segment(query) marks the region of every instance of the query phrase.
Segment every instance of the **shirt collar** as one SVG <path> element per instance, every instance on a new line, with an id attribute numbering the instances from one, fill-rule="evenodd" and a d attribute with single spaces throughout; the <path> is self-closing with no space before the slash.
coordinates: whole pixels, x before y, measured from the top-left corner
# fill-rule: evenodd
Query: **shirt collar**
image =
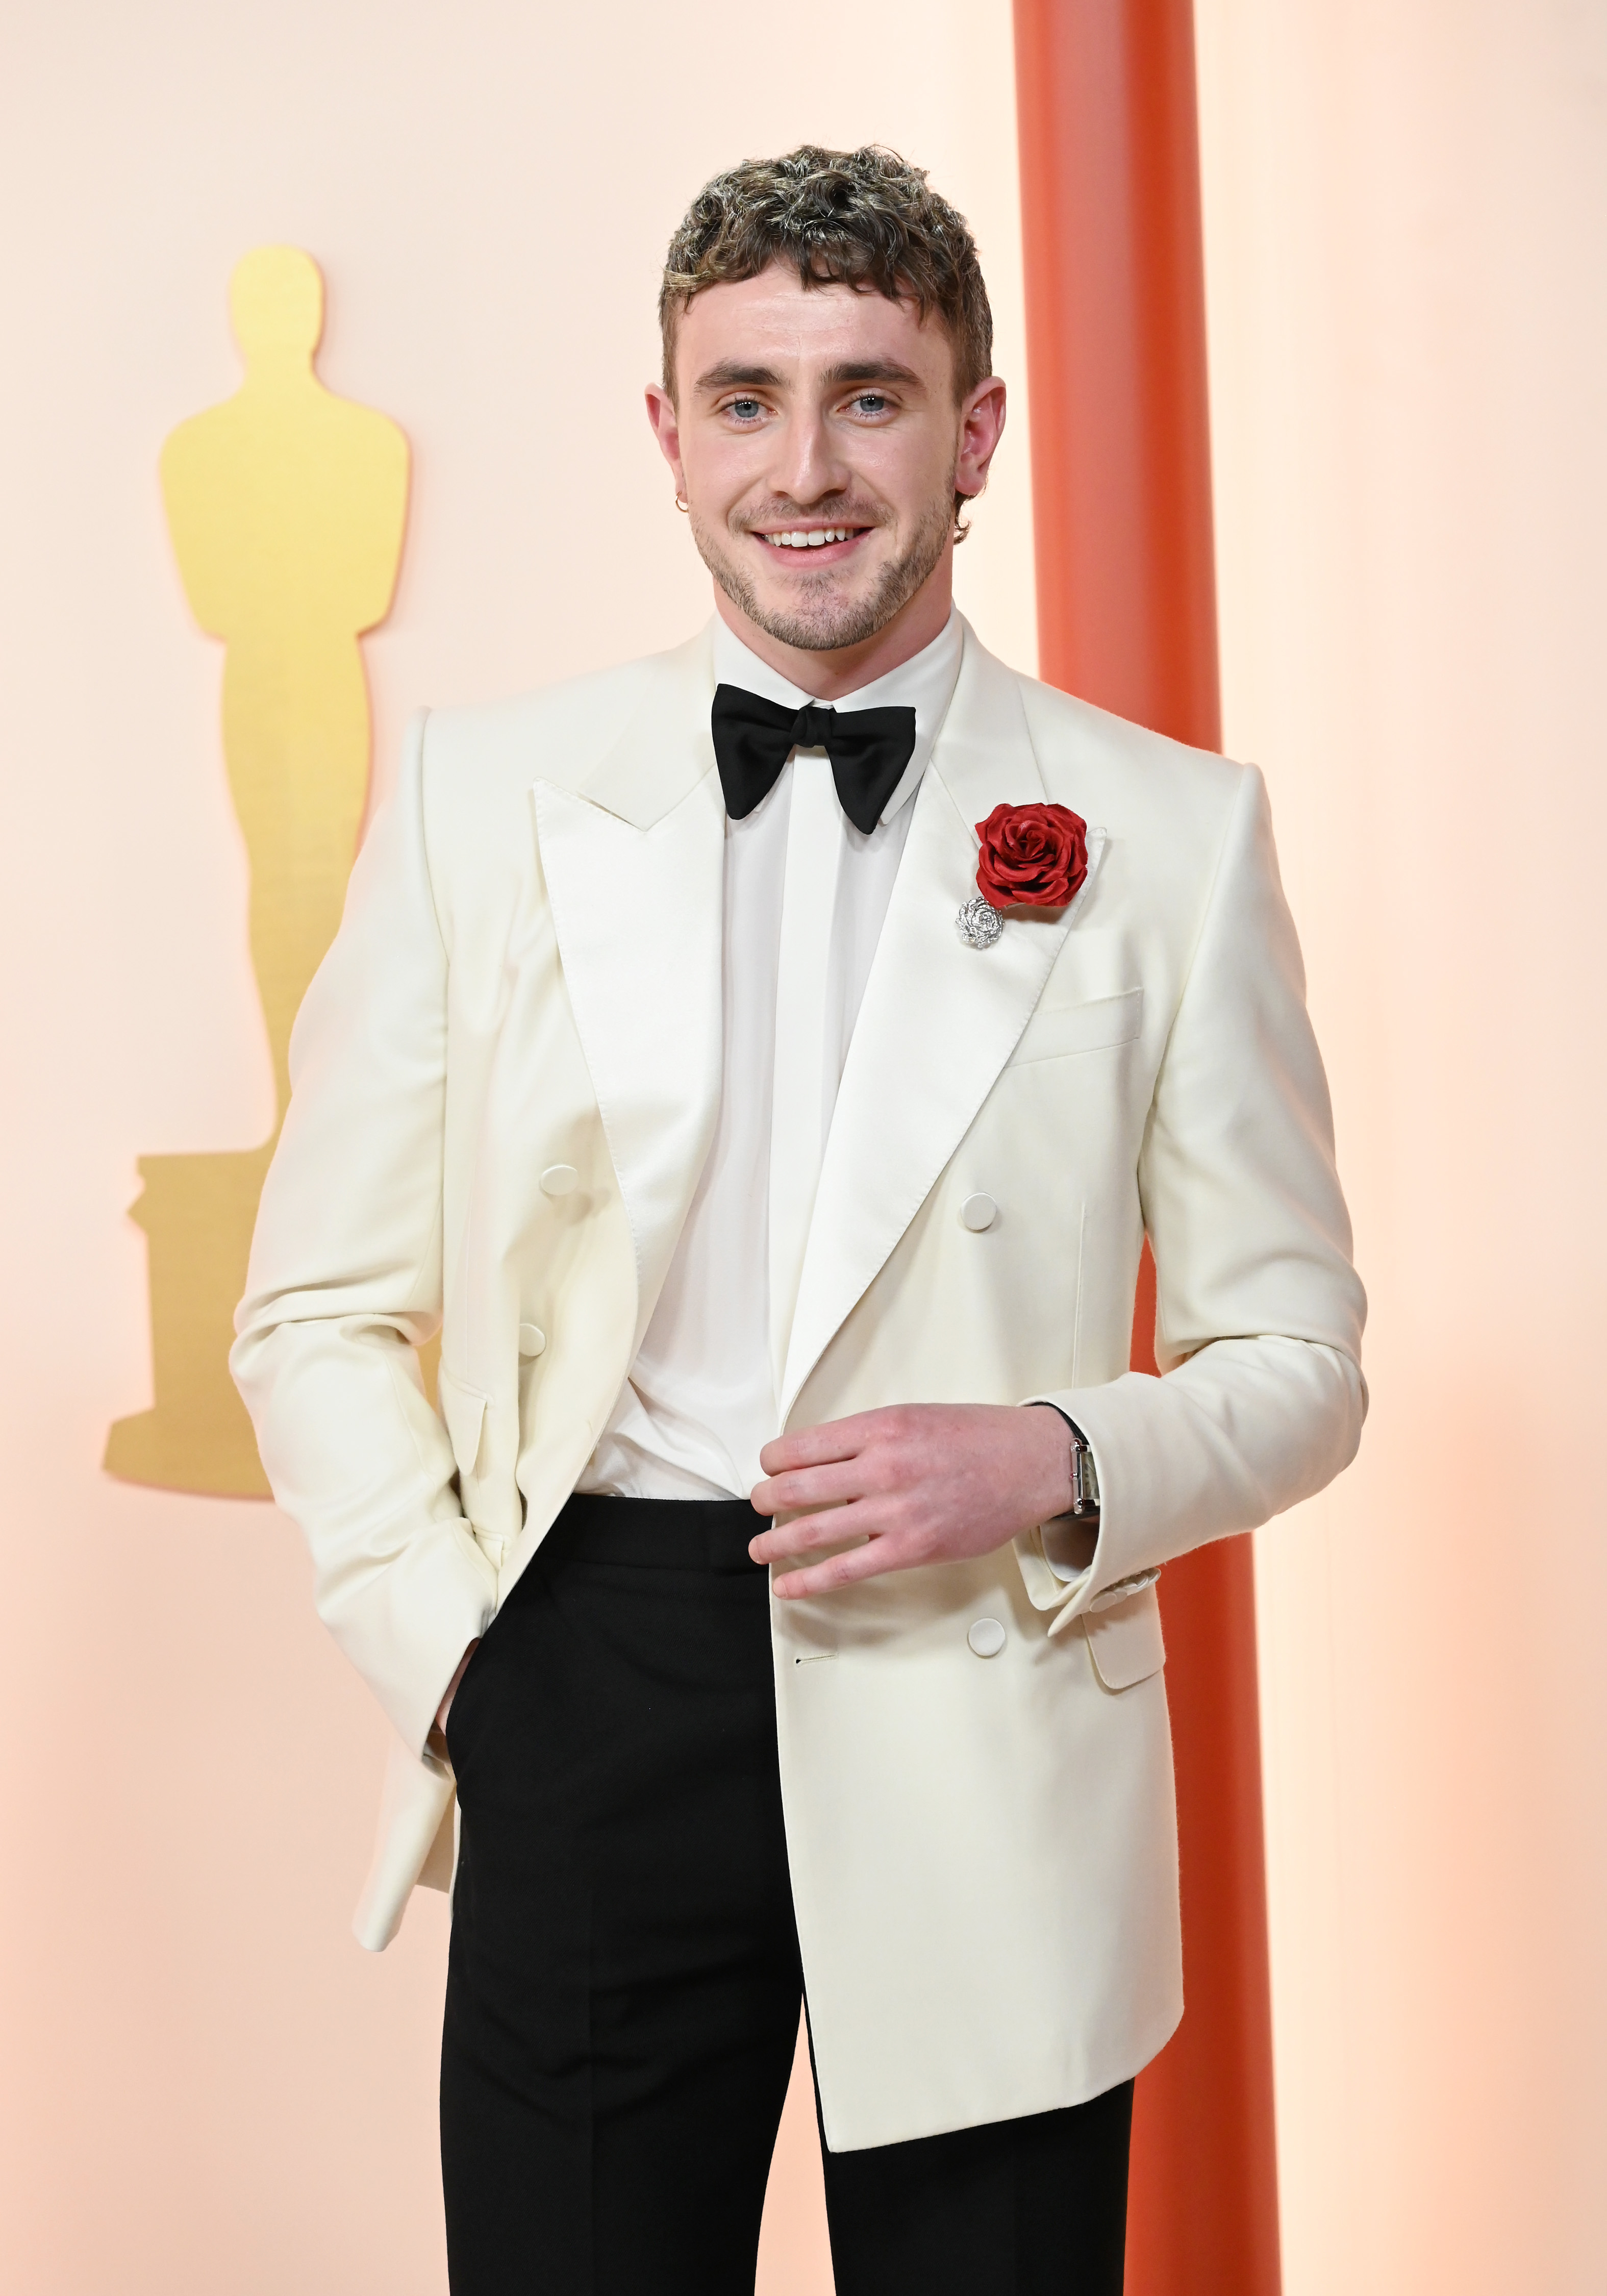
<path id="1" fill-rule="evenodd" d="M 929 762 L 957 682 L 963 650 L 963 624 L 954 609 L 940 634 L 915 656 L 854 693 L 841 696 L 832 705 L 843 710 L 882 707 L 914 707 L 916 717 L 916 742 L 907 767 L 881 813 L 881 823 L 892 819 L 913 794 Z M 796 709 L 819 699 L 788 681 L 755 654 L 717 614 L 713 625 L 713 654 L 716 682 L 741 686 L 782 706 Z"/>

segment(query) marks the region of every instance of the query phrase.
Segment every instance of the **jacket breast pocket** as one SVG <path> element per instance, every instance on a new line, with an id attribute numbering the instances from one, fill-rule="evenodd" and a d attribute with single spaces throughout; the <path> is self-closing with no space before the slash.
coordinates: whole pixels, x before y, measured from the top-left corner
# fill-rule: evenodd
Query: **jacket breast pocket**
<path id="1" fill-rule="evenodd" d="M 1144 995 L 1142 988 L 1135 987 L 1112 996 L 1035 1013 L 1023 1032 L 1008 1065 L 1023 1066 L 1051 1059 L 1119 1046 L 1137 1037 L 1142 1026 Z"/>
<path id="2" fill-rule="evenodd" d="M 1113 1693 L 1130 1688 L 1162 1670 L 1166 1656 L 1158 1598 L 1153 1583 L 1120 1603 L 1103 1611 L 1086 1613 L 1081 1620 L 1096 1675 L 1103 1688 Z"/>

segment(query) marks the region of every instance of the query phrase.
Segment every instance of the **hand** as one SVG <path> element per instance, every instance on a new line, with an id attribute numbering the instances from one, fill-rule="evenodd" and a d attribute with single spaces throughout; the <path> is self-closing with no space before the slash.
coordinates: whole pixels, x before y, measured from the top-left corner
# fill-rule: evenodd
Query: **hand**
<path id="1" fill-rule="evenodd" d="M 433 1731 L 444 1737 L 447 1718 L 453 1701 L 480 1639 L 478 1636 L 469 1644 L 452 1677 L 436 1713 Z"/>
<path id="2" fill-rule="evenodd" d="M 1003 1546 L 1022 1530 L 1068 1510 L 1071 1503 L 1071 1438 L 1058 1412 L 1034 1406 L 913 1405 L 879 1409 L 782 1437 L 760 1452 L 766 1476 L 751 1491 L 751 1503 L 760 1513 L 795 1515 L 754 1538 L 748 1551 L 756 1562 L 782 1565 L 852 1539 L 865 1542 L 817 1563 L 776 1574 L 773 1588 L 783 1600 L 816 1595 L 887 1571 L 974 1557 Z"/>

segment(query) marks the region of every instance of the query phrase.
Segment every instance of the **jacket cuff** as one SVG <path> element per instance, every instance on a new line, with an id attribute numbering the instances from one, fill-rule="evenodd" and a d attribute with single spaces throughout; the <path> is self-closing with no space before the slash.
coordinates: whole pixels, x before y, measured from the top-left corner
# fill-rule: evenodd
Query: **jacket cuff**
<path id="1" fill-rule="evenodd" d="M 348 1606 L 338 1587 L 326 1593 L 319 1607 L 332 1636 L 366 1679 L 413 1759 L 422 1760 L 439 1704 L 468 1644 L 485 1632 L 497 1608 L 497 1577 L 463 1516 L 431 1520 L 405 1541 L 378 1574 L 365 1571 Z"/>
<path id="2" fill-rule="evenodd" d="M 1108 1529 L 1112 1496 L 1098 1439 L 1068 1406 L 1072 1398 L 1070 1395 L 1023 1398 L 1024 1406 L 1044 1405 L 1056 1411 L 1093 1454 L 1101 1499 L 1100 1527 L 1090 1558 L 1079 1570 L 1052 1556 L 1045 1535 L 1058 1524 L 1074 1525 L 1076 1517 L 1055 1518 L 1019 1535 L 1013 1543 L 1025 1591 L 1036 1610 L 1057 1612 L 1048 1630 L 1051 1636 L 1061 1632 L 1077 1617 L 1098 1612 L 1127 1601 L 1154 1584 L 1161 1574 L 1158 1565 L 1121 1571 Z"/>

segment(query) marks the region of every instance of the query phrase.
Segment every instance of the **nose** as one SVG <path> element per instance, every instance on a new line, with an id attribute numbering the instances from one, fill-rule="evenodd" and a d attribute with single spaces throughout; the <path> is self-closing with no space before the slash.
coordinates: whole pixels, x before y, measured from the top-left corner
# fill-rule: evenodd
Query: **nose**
<path id="1" fill-rule="evenodd" d="M 805 508 L 846 488 L 849 474 L 824 415 L 816 408 L 798 408 L 775 435 L 776 450 L 769 475 L 772 490 Z"/>

